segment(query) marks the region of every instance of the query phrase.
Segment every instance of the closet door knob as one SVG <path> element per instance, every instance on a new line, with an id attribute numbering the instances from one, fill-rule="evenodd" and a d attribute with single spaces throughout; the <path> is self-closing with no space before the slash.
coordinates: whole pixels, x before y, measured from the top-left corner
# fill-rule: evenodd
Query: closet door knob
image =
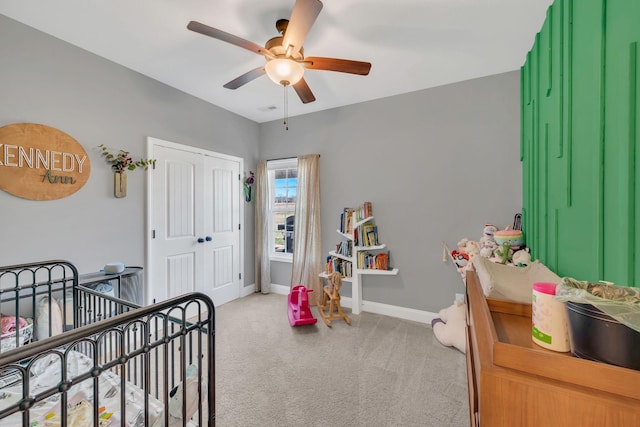
<path id="1" fill-rule="evenodd" d="M 205 240 L 202 238 L 198 238 L 197 241 L 199 243 L 204 243 Z"/>
<path id="2" fill-rule="evenodd" d="M 205 240 L 208 242 L 212 241 L 212 237 L 210 236 L 206 236 Z"/>

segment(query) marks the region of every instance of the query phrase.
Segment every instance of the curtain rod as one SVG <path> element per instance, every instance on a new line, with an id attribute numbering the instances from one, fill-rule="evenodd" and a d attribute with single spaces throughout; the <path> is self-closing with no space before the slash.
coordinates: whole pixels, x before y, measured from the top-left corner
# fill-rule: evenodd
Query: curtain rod
<path id="1" fill-rule="evenodd" d="M 269 159 L 265 160 L 268 162 L 271 161 L 288 160 L 295 159 L 298 157 L 296 156 L 292 157 L 288 157 L 280 158 Z M 318 155 L 319 158 L 322 156 Z"/>

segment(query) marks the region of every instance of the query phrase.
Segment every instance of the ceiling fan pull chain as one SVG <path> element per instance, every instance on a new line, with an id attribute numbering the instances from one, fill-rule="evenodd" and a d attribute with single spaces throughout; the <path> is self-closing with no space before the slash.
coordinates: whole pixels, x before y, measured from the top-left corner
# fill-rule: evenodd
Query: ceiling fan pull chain
<path id="1" fill-rule="evenodd" d="M 284 119 L 283 123 L 285 127 L 285 130 L 289 131 L 288 130 L 288 86 L 290 85 L 285 84 L 283 85 L 284 89 Z"/>

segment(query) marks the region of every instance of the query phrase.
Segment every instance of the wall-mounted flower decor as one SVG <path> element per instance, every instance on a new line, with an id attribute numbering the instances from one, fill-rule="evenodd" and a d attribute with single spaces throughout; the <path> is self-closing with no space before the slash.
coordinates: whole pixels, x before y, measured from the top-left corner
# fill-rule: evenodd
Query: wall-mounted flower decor
<path id="1" fill-rule="evenodd" d="M 115 154 L 109 151 L 107 147 L 100 143 L 101 154 L 107 163 L 111 165 L 111 168 L 114 172 L 114 196 L 117 198 L 121 198 L 126 196 L 126 187 L 127 180 L 126 175 L 126 171 L 132 171 L 138 168 L 142 168 L 145 170 L 155 165 L 156 161 L 155 159 L 141 159 L 134 161 L 127 151 L 121 149 Z"/>
<path id="2" fill-rule="evenodd" d="M 244 181 L 244 191 L 245 201 L 247 202 L 251 202 L 251 193 L 252 185 L 254 184 L 255 180 L 255 176 L 253 171 L 249 171 L 249 175 Z"/>

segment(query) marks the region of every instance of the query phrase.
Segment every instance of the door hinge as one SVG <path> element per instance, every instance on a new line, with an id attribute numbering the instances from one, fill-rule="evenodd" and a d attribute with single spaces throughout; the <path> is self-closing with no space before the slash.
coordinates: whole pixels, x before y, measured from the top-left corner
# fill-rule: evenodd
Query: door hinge
<path id="1" fill-rule="evenodd" d="M 240 182 L 241 178 L 241 176 L 239 173 L 238 175 L 238 179 Z"/>
<path id="2" fill-rule="evenodd" d="M 152 231 L 152 239 L 155 239 L 156 237 L 156 233 L 155 229 L 153 230 Z"/>
<path id="3" fill-rule="evenodd" d="M 241 230 L 241 224 L 238 224 L 238 230 Z"/>
<path id="4" fill-rule="evenodd" d="M 242 275 L 243 274 L 239 273 L 239 279 L 242 279 Z"/>

